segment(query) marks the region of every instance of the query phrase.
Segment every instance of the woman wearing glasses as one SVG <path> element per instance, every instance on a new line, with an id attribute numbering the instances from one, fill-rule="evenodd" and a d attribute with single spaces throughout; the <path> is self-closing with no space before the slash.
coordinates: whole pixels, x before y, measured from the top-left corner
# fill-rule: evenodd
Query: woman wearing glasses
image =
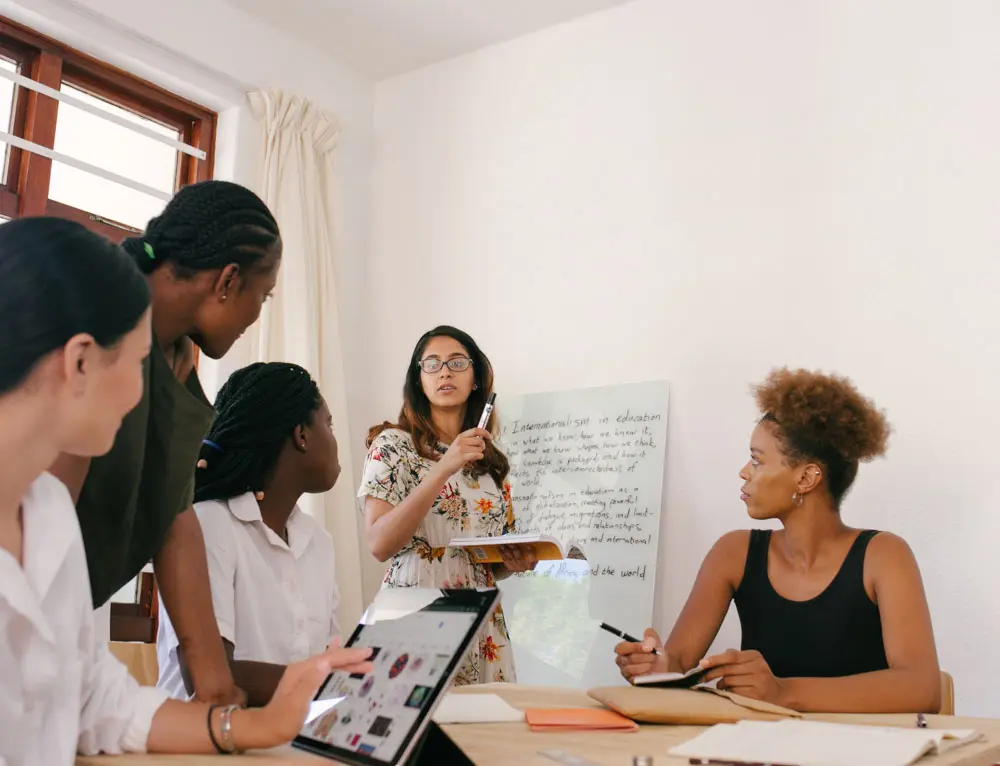
<path id="1" fill-rule="evenodd" d="M 515 520 L 511 503 L 508 460 L 492 442 L 493 415 L 485 430 L 476 427 L 493 387 L 493 371 L 488 359 L 468 333 L 443 325 L 425 334 L 416 344 L 406 375 L 403 404 L 396 424 L 384 423 L 372 429 L 367 440 L 369 449 L 359 496 L 365 499 L 366 530 L 371 551 L 379 561 L 392 560 L 383 582 L 383 588 L 420 586 L 446 588 L 491 587 L 510 572 L 532 570 L 538 560 L 504 548 L 504 564 L 492 566 L 474 563 L 465 551 L 445 548 L 452 538 L 462 536 L 494 536 L 515 531 Z M 473 684 L 515 680 L 512 652 L 502 610 L 498 609 L 458 671 L 455 684 Z"/>

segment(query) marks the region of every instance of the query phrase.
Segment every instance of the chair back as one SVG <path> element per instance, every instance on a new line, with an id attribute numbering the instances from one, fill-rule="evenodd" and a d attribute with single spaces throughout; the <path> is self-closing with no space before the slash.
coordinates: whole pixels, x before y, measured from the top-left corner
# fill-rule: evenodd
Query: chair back
<path id="1" fill-rule="evenodd" d="M 136 579 L 136 590 L 135 601 L 131 603 L 111 602 L 110 635 L 113 642 L 132 642 L 155 643 L 158 625 L 158 594 L 153 572 L 141 572 Z"/>
<path id="2" fill-rule="evenodd" d="M 955 694 L 953 678 L 946 671 L 941 671 L 941 705 L 940 714 L 945 715 L 955 715 Z"/>

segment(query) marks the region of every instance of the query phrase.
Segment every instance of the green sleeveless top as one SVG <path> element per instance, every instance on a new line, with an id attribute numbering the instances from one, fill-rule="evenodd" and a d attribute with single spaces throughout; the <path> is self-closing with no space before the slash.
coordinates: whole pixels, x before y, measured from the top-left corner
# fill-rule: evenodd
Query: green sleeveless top
<path id="1" fill-rule="evenodd" d="M 119 589 L 137 575 L 159 550 L 173 521 L 193 500 L 195 466 L 203 439 L 214 417 L 214 411 L 204 394 L 195 369 L 184 384 L 178 381 L 156 341 L 144 366 L 144 392 L 140 404 L 125 417 L 110 452 L 92 461 L 76 507 L 86 552 L 94 607 L 102 606 Z"/>

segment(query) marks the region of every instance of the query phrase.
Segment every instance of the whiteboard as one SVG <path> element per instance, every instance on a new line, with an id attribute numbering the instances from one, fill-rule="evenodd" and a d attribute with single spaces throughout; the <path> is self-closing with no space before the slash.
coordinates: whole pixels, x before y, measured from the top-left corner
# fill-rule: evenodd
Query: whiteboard
<path id="1" fill-rule="evenodd" d="M 601 621 L 638 636 L 651 625 L 662 498 L 669 391 L 667 381 L 651 382 L 497 398 L 501 428 L 498 443 L 510 460 L 513 502 L 518 532 L 543 532 L 566 543 L 575 538 L 584 545 L 587 561 L 541 562 L 534 572 L 512 575 L 499 583 L 514 654 L 518 683 L 586 688 L 624 683 L 613 660 L 613 648 L 619 639 L 598 628 Z"/>

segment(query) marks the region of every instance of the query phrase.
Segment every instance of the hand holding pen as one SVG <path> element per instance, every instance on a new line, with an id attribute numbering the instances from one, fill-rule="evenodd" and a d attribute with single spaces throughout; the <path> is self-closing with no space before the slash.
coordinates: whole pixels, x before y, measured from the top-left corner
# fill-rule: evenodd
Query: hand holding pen
<path id="1" fill-rule="evenodd" d="M 662 642 L 654 629 L 648 628 L 645 632 L 641 642 L 637 641 L 634 637 L 622 634 L 626 640 L 615 646 L 616 662 L 623 677 L 630 681 L 636 676 L 651 673 L 664 672 L 668 671 L 668 658 L 662 648 Z"/>

